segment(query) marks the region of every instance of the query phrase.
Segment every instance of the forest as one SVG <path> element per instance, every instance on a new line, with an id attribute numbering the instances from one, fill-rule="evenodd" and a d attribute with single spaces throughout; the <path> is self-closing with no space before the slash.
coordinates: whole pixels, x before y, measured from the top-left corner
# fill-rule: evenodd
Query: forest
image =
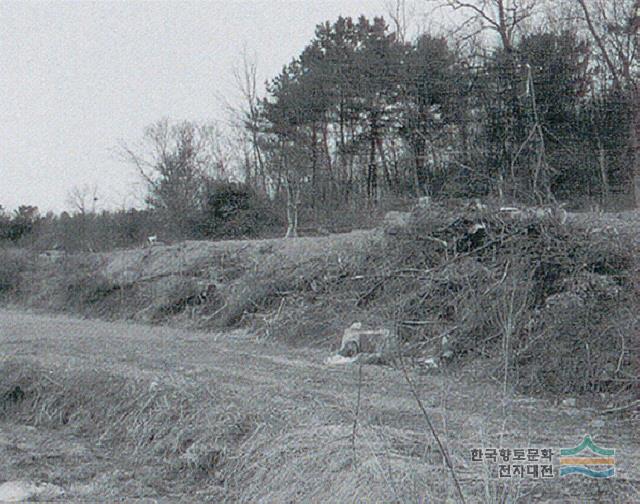
<path id="1" fill-rule="evenodd" d="M 26 205 L 11 213 L 0 210 L 0 240 L 42 248 L 99 250 L 137 245 L 152 233 L 166 240 L 274 236 L 295 236 L 301 230 L 370 226 L 373 216 L 425 195 L 435 198 L 482 198 L 509 204 L 537 205 L 562 204 L 573 210 L 619 210 L 637 207 L 640 202 L 640 166 L 639 1 L 572 0 L 548 3 L 541 0 L 449 0 L 439 3 L 462 21 L 449 31 L 424 30 L 411 37 L 401 1 L 383 17 L 340 18 L 319 24 L 304 50 L 261 87 L 256 63 L 245 56 L 235 74 L 240 102 L 228 108 L 229 120 L 203 123 L 162 119 L 146 128 L 137 144 L 119 145 L 120 158 L 138 172 L 147 189 L 144 208 L 97 211 L 87 188 L 70 192 L 70 213 L 40 215 L 37 208 Z"/>

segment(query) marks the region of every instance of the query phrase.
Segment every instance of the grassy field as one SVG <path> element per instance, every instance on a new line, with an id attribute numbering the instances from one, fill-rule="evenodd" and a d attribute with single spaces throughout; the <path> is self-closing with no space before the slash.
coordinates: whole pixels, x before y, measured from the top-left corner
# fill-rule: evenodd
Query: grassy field
<path id="1" fill-rule="evenodd" d="M 402 371 L 378 366 L 350 367 L 329 367 L 323 364 L 328 352 L 256 341 L 248 331 L 213 333 L 119 322 L 105 322 L 4 310 L 0 312 L 0 391 L 3 395 L 0 438 L 0 480 L 29 479 L 57 484 L 65 490 L 64 501 L 222 502 L 457 502 L 454 484 Z M 571 405 L 514 395 L 503 396 L 500 384 L 489 381 L 480 360 L 460 371 L 408 374 L 449 453 L 466 502 L 637 502 L 640 497 L 640 446 L 636 424 L 615 415 L 600 415 L 586 403 Z M 470 449 L 484 447 L 574 447 L 587 432 L 602 446 L 616 448 L 617 477 L 599 481 L 576 476 L 548 479 L 500 479 L 495 477 L 496 465 L 472 462 Z"/>

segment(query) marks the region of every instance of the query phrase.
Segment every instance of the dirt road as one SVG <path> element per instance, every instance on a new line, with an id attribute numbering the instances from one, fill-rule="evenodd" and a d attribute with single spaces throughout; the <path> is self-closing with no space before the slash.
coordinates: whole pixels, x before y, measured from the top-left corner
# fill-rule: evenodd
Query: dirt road
<path id="1" fill-rule="evenodd" d="M 205 389 L 229 410 L 259 417 L 265 429 L 280 432 L 301 428 L 338 426 L 350 429 L 358 409 L 358 426 L 401 430 L 421 439 L 430 454 L 438 450 L 401 370 L 364 365 L 360 389 L 360 405 L 356 408 L 359 385 L 358 367 L 326 367 L 326 353 L 257 342 L 248 333 L 215 334 L 163 327 L 73 319 L 4 309 L 0 311 L 0 374 L 11 365 L 29 363 L 54 372 L 51 380 L 83 370 L 117 376 L 132 383 Z M 500 386 L 480 378 L 480 365 L 476 369 L 437 371 L 427 374 L 410 373 L 428 411 L 446 443 L 468 499 L 474 503 L 483 483 L 485 466 L 472 462 L 470 450 L 483 447 L 575 447 L 587 433 L 601 446 L 616 448 L 616 478 L 607 481 L 609 494 L 620 496 L 620 503 L 640 490 L 640 441 L 636 431 L 637 423 L 601 416 L 586 404 L 570 407 L 543 400 L 512 396 L 504 399 Z M 196 490 L 187 484 L 168 487 L 149 466 L 143 478 L 134 467 L 135 451 L 101 449 L 93 434 L 76 430 L 71 420 L 54 429 L 48 422 L 27 426 L 20 416 L 7 414 L 0 425 L 0 482 L 12 479 L 36 479 L 58 484 L 67 492 L 65 499 L 107 498 L 146 498 L 166 502 L 192 499 Z M 553 500 L 560 496 L 577 495 L 589 488 L 602 492 L 602 485 L 580 476 L 556 478 L 551 481 L 523 481 L 523 502 Z M 238 489 L 220 483 L 218 498 L 243 501 Z M 438 463 L 438 457 L 425 458 L 424 453 L 412 455 L 416 463 Z M 88 383 L 86 393 L 93 393 Z"/>

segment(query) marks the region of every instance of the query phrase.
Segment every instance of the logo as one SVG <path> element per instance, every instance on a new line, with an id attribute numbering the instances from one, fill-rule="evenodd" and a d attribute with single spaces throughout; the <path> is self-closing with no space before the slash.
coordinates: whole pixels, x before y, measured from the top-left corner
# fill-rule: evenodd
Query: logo
<path id="1" fill-rule="evenodd" d="M 560 450 L 560 476 L 565 476 L 576 473 L 593 478 L 609 478 L 615 476 L 615 450 L 602 448 L 596 445 L 589 435 L 585 435 L 583 440 L 577 447 Z"/>

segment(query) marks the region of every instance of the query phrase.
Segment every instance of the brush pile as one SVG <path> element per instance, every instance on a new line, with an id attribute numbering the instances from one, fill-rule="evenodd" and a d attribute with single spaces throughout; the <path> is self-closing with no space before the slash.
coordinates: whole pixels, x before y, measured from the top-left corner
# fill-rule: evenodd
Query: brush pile
<path id="1" fill-rule="evenodd" d="M 498 208 L 470 207 L 463 208 L 436 207 L 414 213 L 412 224 L 395 233 L 386 241 L 389 253 L 385 267 L 387 278 L 369 297 L 368 303 L 383 301 L 400 327 L 405 340 L 417 346 L 442 343 L 445 337 L 449 351 L 458 359 L 483 356 L 496 361 L 495 374 L 519 388 L 532 392 L 630 391 L 637 383 L 640 359 L 640 320 L 638 316 L 638 267 L 634 252 L 634 236 L 619 235 L 613 230 L 592 230 L 577 223 L 567 224 L 553 212 L 501 212 Z"/>
<path id="2" fill-rule="evenodd" d="M 524 392 L 553 394 L 597 392 L 632 393 L 640 373 L 640 290 L 635 235 L 621 234 L 614 229 L 596 229 L 551 211 L 514 212 L 474 205 L 439 205 L 418 209 L 401 220 L 389 218 L 382 242 L 343 262 L 330 255 L 290 272 L 284 271 L 269 275 L 270 295 L 260 297 L 260 290 L 254 290 L 253 306 L 270 335 L 290 340 L 318 341 L 338 343 L 342 328 L 357 320 L 376 325 L 394 323 L 406 354 L 416 357 L 440 355 L 459 362 L 480 358 L 489 363 L 493 376 Z M 254 285 L 266 285 L 256 277 Z"/>

